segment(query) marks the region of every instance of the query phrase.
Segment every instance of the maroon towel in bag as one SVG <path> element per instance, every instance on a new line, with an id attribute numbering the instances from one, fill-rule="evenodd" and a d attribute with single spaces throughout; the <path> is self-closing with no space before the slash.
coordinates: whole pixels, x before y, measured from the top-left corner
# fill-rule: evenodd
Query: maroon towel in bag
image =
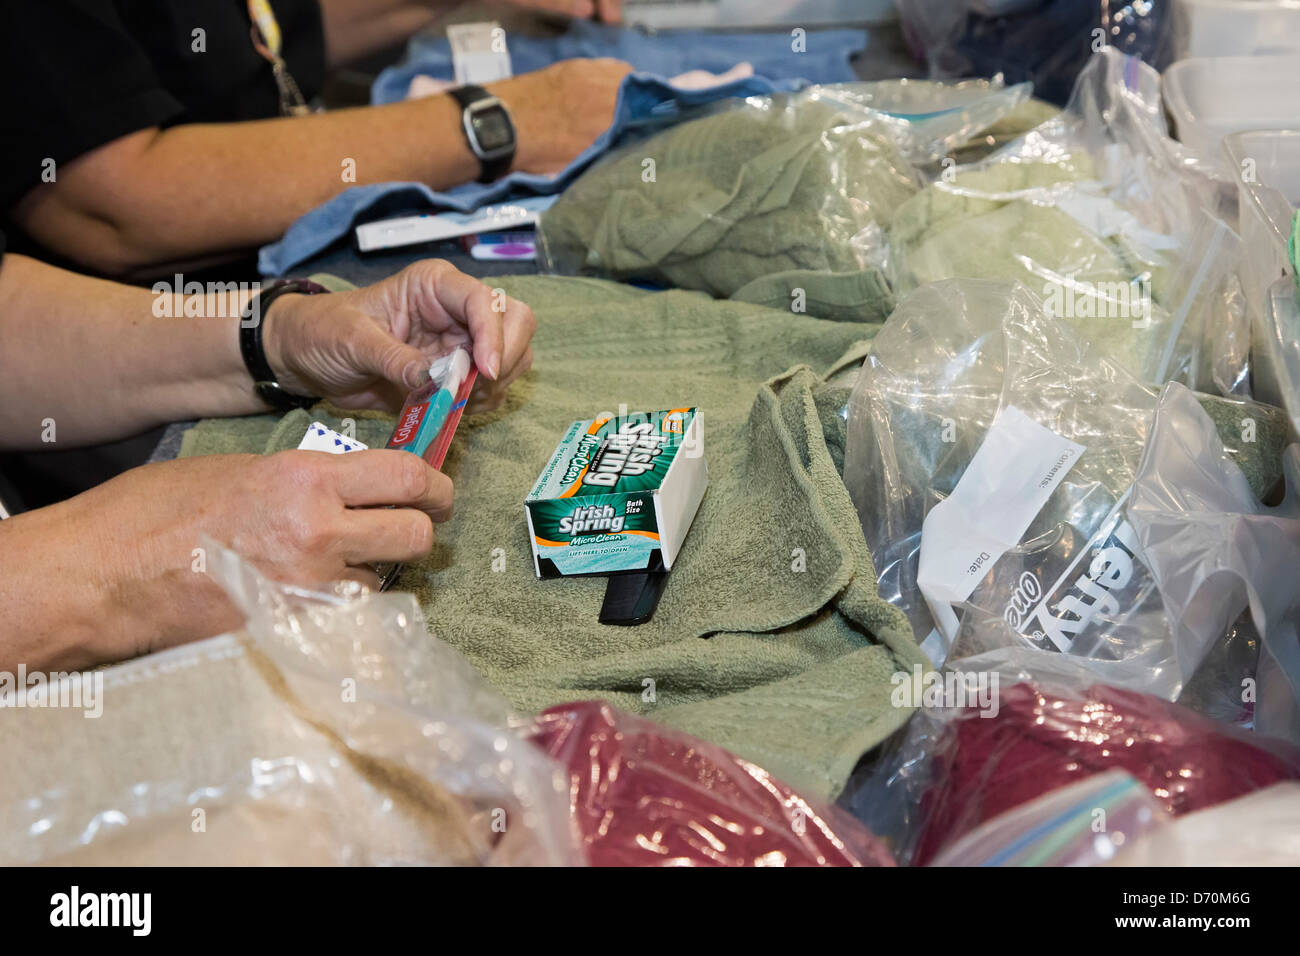
<path id="1" fill-rule="evenodd" d="M 803 798 L 756 766 L 715 745 L 615 709 L 598 700 L 551 707 L 537 718 L 529 738 L 561 763 L 570 775 L 571 810 L 592 866 L 855 866 L 894 866 L 894 859 L 880 842 L 856 820 L 838 808 Z"/>
<path id="2" fill-rule="evenodd" d="M 1025 682 L 1002 690 L 996 717 L 983 717 L 972 707 L 951 720 L 934 741 L 928 787 L 921 802 L 921 831 L 914 862 L 924 865 L 944 846 L 997 815 L 1055 789 L 1110 769 L 1124 769 L 1142 782 L 1173 815 L 1206 808 L 1283 780 L 1300 778 L 1300 749 L 1219 723 L 1162 698 L 1103 685 L 1092 685 L 1079 696 L 1056 696 Z"/>

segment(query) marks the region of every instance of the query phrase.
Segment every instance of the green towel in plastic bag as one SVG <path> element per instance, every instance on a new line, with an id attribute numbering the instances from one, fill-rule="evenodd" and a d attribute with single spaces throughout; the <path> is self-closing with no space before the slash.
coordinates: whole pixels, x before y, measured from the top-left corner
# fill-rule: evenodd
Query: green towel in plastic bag
<path id="1" fill-rule="evenodd" d="M 879 235 L 897 207 L 918 190 L 918 175 L 896 147 L 894 120 L 853 104 L 848 94 L 815 87 L 803 93 L 752 99 L 712 115 L 691 120 L 619 151 L 583 175 L 539 221 L 539 235 L 544 266 L 551 272 L 657 282 L 726 298 L 751 283 L 779 273 L 802 272 L 815 282 L 819 274 L 840 275 L 874 271 L 864 250 L 879 246 Z M 864 304 L 860 316 L 877 321 L 889 313 L 893 300 L 873 301 Z M 889 296 L 884 282 L 867 280 L 876 296 Z M 852 286 L 857 279 L 822 279 Z M 850 294 L 841 289 L 829 295 L 834 300 Z"/>

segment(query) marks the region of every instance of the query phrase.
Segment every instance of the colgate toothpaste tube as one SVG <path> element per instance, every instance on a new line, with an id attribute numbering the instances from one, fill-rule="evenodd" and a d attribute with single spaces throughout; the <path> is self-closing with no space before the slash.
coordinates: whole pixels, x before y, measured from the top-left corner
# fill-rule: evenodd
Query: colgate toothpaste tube
<path id="1" fill-rule="evenodd" d="M 466 349 L 460 348 L 436 361 L 430 366 L 430 382 L 409 393 L 387 447 L 409 451 L 418 455 L 434 468 L 441 467 L 476 378 L 477 372 Z"/>

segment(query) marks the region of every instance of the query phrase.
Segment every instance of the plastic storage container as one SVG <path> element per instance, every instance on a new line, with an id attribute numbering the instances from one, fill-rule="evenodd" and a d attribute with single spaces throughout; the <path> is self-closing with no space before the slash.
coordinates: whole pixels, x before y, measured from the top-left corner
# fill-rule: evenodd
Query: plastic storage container
<path id="1" fill-rule="evenodd" d="M 1300 52 L 1300 0 L 1175 0 L 1175 53 L 1177 57 L 1246 56 L 1273 53 Z"/>
<path id="2" fill-rule="evenodd" d="M 1174 120 L 1177 138 L 1209 159 L 1221 159 L 1220 142 L 1225 135 L 1244 130 L 1300 128 L 1300 97 L 1295 96 L 1300 75 L 1300 54 L 1291 55 L 1190 58 L 1176 62 L 1167 69 L 1162 80 L 1164 100 Z"/>
<path id="3" fill-rule="evenodd" d="M 1300 396 L 1295 387 L 1300 381 L 1300 357 L 1296 356 L 1295 288 L 1288 284 L 1293 271 L 1288 260 L 1287 243 L 1295 210 L 1300 206 L 1300 129 L 1244 131 L 1225 137 L 1224 154 L 1234 170 L 1239 186 L 1239 230 L 1246 249 L 1239 272 L 1252 328 L 1252 393 L 1257 399 L 1283 406 L 1300 429 Z"/>

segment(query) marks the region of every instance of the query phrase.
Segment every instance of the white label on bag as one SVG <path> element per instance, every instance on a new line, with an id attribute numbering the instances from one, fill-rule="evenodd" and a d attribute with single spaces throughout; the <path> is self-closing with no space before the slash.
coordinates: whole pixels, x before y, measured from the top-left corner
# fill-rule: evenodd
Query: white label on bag
<path id="1" fill-rule="evenodd" d="M 453 61 L 453 70 L 457 85 L 473 84 L 484 85 L 512 76 L 512 66 L 505 39 L 505 30 L 496 21 L 449 25 L 446 30 Z"/>
<path id="2" fill-rule="evenodd" d="M 932 509 L 923 522 L 917 583 L 939 629 L 949 644 L 956 637 L 957 618 L 951 604 L 964 602 L 1007 550 L 1016 546 L 1042 507 L 1086 449 L 1037 423 L 1013 405 L 1001 411 L 951 494 Z"/>

